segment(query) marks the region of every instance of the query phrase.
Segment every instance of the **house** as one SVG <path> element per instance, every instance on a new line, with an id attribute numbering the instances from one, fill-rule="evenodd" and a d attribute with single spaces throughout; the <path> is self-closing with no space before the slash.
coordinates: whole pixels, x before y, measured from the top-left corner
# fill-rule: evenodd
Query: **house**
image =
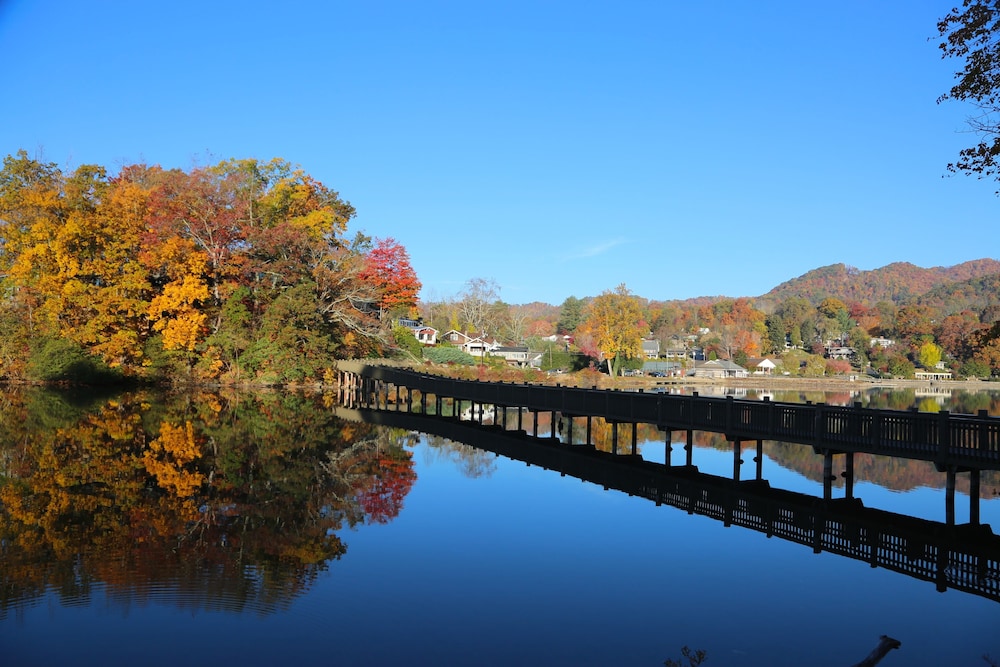
<path id="1" fill-rule="evenodd" d="M 874 337 L 870 339 L 870 347 L 878 346 L 884 349 L 890 347 L 894 345 L 894 341 L 890 339 L 882 337 Z"/>
<path id="2" fill-rule="evenodd" d="M 461 346 L 468 342 L 472 337 L 462 332 L 452 329 L 445 333 L 441 338 L 441 340 L 457 346 Z"/>
<path id="3" fill-rule="evenodd" d="M 662 351 L 664 356 L 667 358 L 683 358 L 687 356 L 688 346 L 680 336 L 672 335 L 667 341 Z"/>
<path id="4" fill-rule="evenodd" d="M 438 331 L 434 328 L 423 324 L 421 320 L 404 319 L 402 318 L 396 321 L 399 325 L 411 330 L 413 334 L 422 345 L 436 345 Z"/>
<path id="5" fill-rule="evenodd" d="M 504 358 L 507 363 L 511 365 L 523 367 L 529 365 L 530 355 L 528 346 L 500 346 L 490 351 L 490 355 Z"/>
<path id="6" fill-rule="evenodd" d="M 853 348 L 844 346 L 838 346 L 834 345 L 826 348 L 827 357 L 831 359 L 849 359 L 856 355 Z"/>
<path id="7" fill-rule="evenodd" d="M 486 354 L 490 354 L 499 347 L 499 343 L 495 339 L 484 336 L 472 337 L 468 338 L 465 342 L 460 345 L 461 349 L 469 355 L 480 357 Z"/>
<path id="8" fill-rule="evenodd" d="M 435 328 L 427 326 L 423 326 L 413 330 L 414 334 L 418 341 L 427 346 L 431 346 L 436 345 L 438 332 Z"/>
<path id="9" fill-rule="evenodd" d="M 953 379 L 953 374 L 949 371 L 943 371 L 939 370 L 935 371 L 922 370 L 914 371 L 914 376 L 916 380 L 931 381 L 949 380 Z"/>
<path id="10" fill-rule="evenodd" d="M 694 377 L 705 378 L 741 378 L 748 377 L 749 373 L 747 369 L 729 360 L 718 359 L 701 362 L 696 362 L 692 373 Z"/>
<path id="11" fill-rule="evenodd" d="M 660 349 L 660 341 L 657 339 L 643 339 L 641 343 L 643 356 L 647 359 L 656 359 L 659 357 Z"/>
<path id="12" fill-rule="evenodd" d="M 747 361 L 748 370 L 755 375 L 773 375 L 777 366 L 770 358 L 749 358 Z"/>

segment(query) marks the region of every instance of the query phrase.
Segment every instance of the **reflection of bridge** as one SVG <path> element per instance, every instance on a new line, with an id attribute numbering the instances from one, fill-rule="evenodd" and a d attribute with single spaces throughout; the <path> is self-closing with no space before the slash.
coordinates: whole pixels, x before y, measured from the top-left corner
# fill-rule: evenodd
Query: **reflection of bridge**
<path id="1" fill-rule="evenodd" d="M 858 402 L 852 407 L 706 397 L 696 394 L 689 396 L 538 385 L 478 382 L 425 374 L 403 368 L 370 365 L 362 361 L 339 363 L 340 402 L 348 406 L 383 407 L 389 404 L 425 414 L 443 414 L 445 403 L 451 403 L 452 414 L 460 414 L 462 405 L 496 407 L 506 425 L 508 408 L 516 408 L 519 431 L 524 407 L 534 413 L 536 434 L 538 412 L 552 412 L 553 437 L 557 413 L 568 419 L 571 441 L 574 418 L 586 418 L 586 445 L 591 443 L 591 418 L 600 417 L 612 424 L 612 450 L 617 453 L 619 424 L 631 424 L 633 448 L 638 423 L 653 424 L 665 432 L 669 444 L 672 431 L 686 431 L 689 457 L 695 430 L 722 433 L 733 443 L 737 461 L 742 442 L 771 440 L 810 445 L 824 457 L 825 496 L 829 499 L 834 455 L 845 455 L 846 475 L 850 484 L 853 477 L 854 454 L 858 452 L 933 462 L 946 476 L 946 510 L 949 523 L 953 523 L 956 473 L 970 473 L 970 523 L 979 523 L 980 470 L 1000 470 L 1000 420 L 982 411 L 977 415 L 952 414 L 947 411 L 932 413 L 864 408 Z"/>
<path id="2" fill-rule="evenodd" d="M 643 460 L 637 456 L 610 454 L 586 445 L 562 443 L 552 438 L 533 438 L 520 431 L 510 431 L 469 421 L 383 410 L 337 408 L 338 417 L 437 435 L 603 486 L 722 521 L 726 527 L 736 525 L 811 547 L 816 553 L 828 551 L 936 584 L 938 590 L 956 589 L 1000 602 L 1000 539 L 985 525 L 951 525 L 864 507 L 859 499 L 849 498 L 830 500 L 770 487 L 765 479 L 740 481 L 702 473 L 693 465 L 671 467 Z"/>

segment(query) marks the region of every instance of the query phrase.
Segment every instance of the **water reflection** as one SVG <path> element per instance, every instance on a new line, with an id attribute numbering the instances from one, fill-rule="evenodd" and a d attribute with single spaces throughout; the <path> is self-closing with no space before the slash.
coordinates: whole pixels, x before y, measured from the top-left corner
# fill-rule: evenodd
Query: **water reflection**
<path id="1" fill-rule="evenodd" d="M 203 393 L 160 396 L 144 392 L 108 397 L 27 389 L 0 393 L 0 617 L 53 591 L 63 604 L 86 603 L 99 587 L 113 600 L 168 599 L 179 608 L 272 611 L 283 607 L 311 586 L 319 574 L 347 550 L 338 533 L 360 523 L 386 523 L 396 516 L 415 478 L 410 452 L 403 448 L 415 438 L 411 433 L 336 420 L 323 397 L 280 393 Z"/>
<path id="2" fill-rule="evenodd" d="M 866 507 L 859 498 L 828 499 L 772 487 L 766 479 L 758 478 L 745 481 L 700 472 L 696 466 L 663 466 L 635 456 L 619 456 L 593 446 L 567 444 L 551 438 L 525 437 L 499 427 L 397 412 L 338 408 L 337 413 L 346 419 L 392 427 L 419 430 L 434 438 L 469 443 L 477 450 L 494 453 L 635 496 L 718 520 L 726 526 L 740 526 L 809 547 L 816 553 L 829 552 L 934 583 L 940 592 L 952 588 L 1000 602 L 1000 540 L 988 525 L 953 525 Z M 812 450 L 799 444 L 799 450 Z"/>

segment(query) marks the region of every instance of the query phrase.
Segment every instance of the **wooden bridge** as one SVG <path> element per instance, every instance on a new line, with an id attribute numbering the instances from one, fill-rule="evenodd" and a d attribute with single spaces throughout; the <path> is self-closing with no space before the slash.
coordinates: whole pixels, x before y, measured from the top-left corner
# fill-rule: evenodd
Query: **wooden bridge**
<path id="1" fill-rule="evenodd" d="M 462 380 L 427 374 L 403 367 L 376 365 L 362 361 L 345 361 L 338 364 L 340 401 L 345 406 L 379 408 L 392 403 L 397 410 L 442 415 L 445 400 L 460 407 L 452 411 L 458 415 L 466 402 L 481 422 L 485 406 L 501 412 L 506 426 L 508 409 L 516 408 L 519 430 L 524 409 L 534 414 L 536 434 L 538 412 L 552 412 L 553 438 L 557 413 L 568 420 L 571 438 L 575 418 L 586 418 L 586 445 L 591 443 L 591 419 L 600 417 L 612 424 L 613 451 L 617 452 L 619 424 L 631 424 L 633 451 L 637 423 L 653 424 L 665 432 L 668 445 L 673 431 L 687 432 L 689 463 L 693 431 L 721 433 L 734 444 L 737 458 L 741 442 L 770 440 L 810 445 L 824 457 L 824 477 L 832 480 L 832 456 L 845 455 L 848 476 L 853 474 L 853 456 L 856 452 L 933 462 L 938 470 L 947 474 L 946 488 L 949 516 L 953 516 L 956 472 L 970 473 L 970 522 L 979 523 L 980 470 L 1000 470 L 1000 419 L 981 411 L 976 415 L 955 414 L 945 411 L 934 413 L 867 408 L 856 402 L 852 407 L 749 400 L 627 391 Z"/>
<path id="2" fill-rule="evenodd" d="M 985 525 L 951 525 L 865 507 L 859 499 L 820 499 L 810 495 L 773 488 L 763 479 L 739 481 L 699 472 L 695 466 L 669 467 L 628 455 L 614 455 L 589 446 L 565 444 L 549 438 L 535 438 L 521 432 L 499 430 L 472 422 L 387 410 L 337 408 L 339 417 L 433 434 L 589 482 L 720 521 L 727 527 L 736 525 L 811 548 L 815 553 L 830 552 L 936 584 L 938 590 L 956 589 L 1000 602 L 1000 539 Z"/>

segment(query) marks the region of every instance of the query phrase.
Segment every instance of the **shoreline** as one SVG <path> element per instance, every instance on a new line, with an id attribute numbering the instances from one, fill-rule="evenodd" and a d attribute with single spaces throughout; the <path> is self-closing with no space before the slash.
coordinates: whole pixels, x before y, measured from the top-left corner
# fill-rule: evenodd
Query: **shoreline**
<path id="1" fill-rule="evenodd" d="M 687 377 L 681 378 L 627 378 L 632 381 L 619 386 L 631 388 L 694 386 L 713 386 L 776 390 L 848 390 L 926 388 L 977 391 L 1000 391 L 1000 382 L 979 380 L 945 380 L 873 379 L 823 378 L 779 377 L 763 377 L 733 378 L 716 379 Z"/>

